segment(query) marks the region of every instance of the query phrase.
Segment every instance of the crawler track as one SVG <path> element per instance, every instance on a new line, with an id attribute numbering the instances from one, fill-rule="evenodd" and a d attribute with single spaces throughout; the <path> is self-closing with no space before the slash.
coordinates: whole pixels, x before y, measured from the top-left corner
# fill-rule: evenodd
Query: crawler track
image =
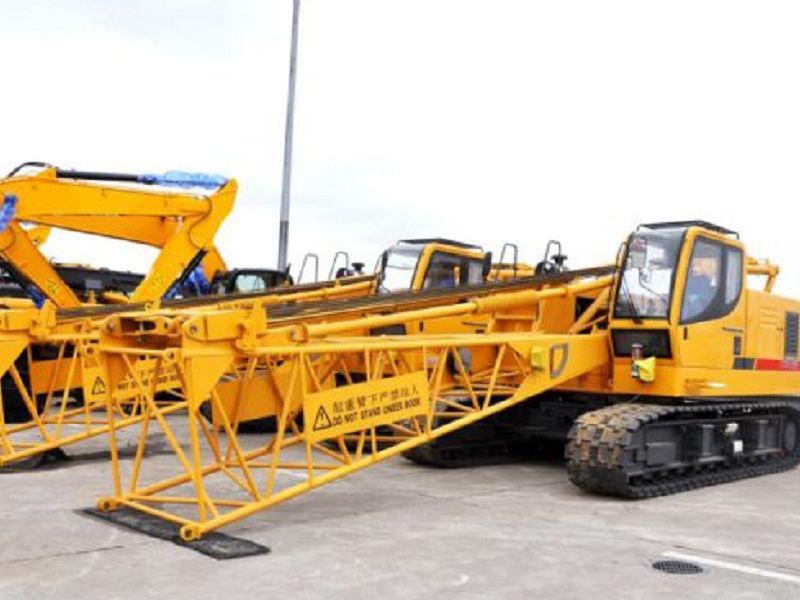
<path id="1" fill-rule="evenodd" d="M 696 404 L 689 401 L 676 405 L 638 404 L 620 404 L 588 413 L 579 418 L 570 432 L 566 452 L 570 480 L 581 489 L 592 492 L 632 498 L 643 498 L 667 495 L 707 486 L 789 470 L 800 464 L 800 407 L 795 399 L 753 399 Z"/>

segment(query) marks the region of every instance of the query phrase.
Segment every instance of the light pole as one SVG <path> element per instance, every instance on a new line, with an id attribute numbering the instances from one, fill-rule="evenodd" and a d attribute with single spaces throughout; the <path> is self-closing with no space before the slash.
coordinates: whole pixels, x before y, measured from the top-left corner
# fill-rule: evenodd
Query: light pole
<path id="1" fill-rule="evenodd" d="M 293 124 L 297 53 L 298 31 L 298 23 L 300 4 L 300 0 L 293 0 L 293 8 L 292 31 L 290 59 L 289 84 L 285 132 L 284 157 L 281 203 L 279 238 L 278 269 L 284 271 L 287 266 L 288 244 L 289 212 L 292 156 Z"/>

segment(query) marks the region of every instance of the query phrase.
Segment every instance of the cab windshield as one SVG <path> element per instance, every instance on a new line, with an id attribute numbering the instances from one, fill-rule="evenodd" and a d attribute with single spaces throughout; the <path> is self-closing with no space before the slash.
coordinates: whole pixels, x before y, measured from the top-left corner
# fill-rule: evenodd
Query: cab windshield
<path id="1" fill-rule="evenodd" d="M 679 229 L 663 229 L 655 231 L 638 231 L 632 235 L 629 244 L 623 272 L 618 289 L 614 310 L 614 318 L 668 318 L 671 301 L 674 274 L 685 229 Z"/>
<path id="2" fill-rule="evenodd" d="M 419 258 L 424 246 L 403 243 L 399 243 L 389 248 L 385 266 L 379 289 L 379 293 L 389 293 L 407 291 L 411 289 Z"/>

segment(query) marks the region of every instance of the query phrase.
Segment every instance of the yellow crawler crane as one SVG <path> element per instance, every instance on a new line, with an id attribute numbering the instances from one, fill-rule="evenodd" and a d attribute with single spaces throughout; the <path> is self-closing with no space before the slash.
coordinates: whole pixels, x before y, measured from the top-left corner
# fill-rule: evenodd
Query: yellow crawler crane
<path id="1" fill-rule="evenodd" d="M 140 443 L 130 473 L 123 479 L 113 428 L 110 435 L 115 495 L 99 503 L 104 511 L 126 506 L 179 523 L 183 538 L 189 540 L 262 509 L 499 412 L 545 390 L 605 366 L 609 360 L 606 334 L 547 333 L 538 328 L 547 321 L 542 306 L 573 305 L 577 295 L 602 293 L 612 283 L 609 276 L 570 275 L 570 283 L 538 281 L 535 288 L 497 290 L 437 306 L 317 324 L 303 322 L 282 327 L 268 323 L 262 310 L 125 314 L 110 318 L 104 327 L 99 349 L 111 388 L 132 380 L 146 405 Z M 224 405 L 218 390 L 222 376 L 238 369 L 246 381 L 262 371 L 278 423 L 277 432 L 254 446 L 236 436 L 240 415 L 248 402 L 261 401 L 240 388 L 240 397 L 232 407 Z M 481 315 L 491 316 L 491 333 L 359 336 L 354 333 L 401 325 L 455 319 L 468 320 Z M 148 431 L 157 427 L 163 431 L 181 466 L 175 477 L 153 482 L 143 458 Z M 164 373 L 176 374 L 187 402 L 188 440 L 156 403 L 154 382 Z M 200 415 L 200 406 L 210 398 L 222 427 L 209 427 Z M 154 374 L 146 381 L 140 376 L 142 363 Z M 302 479 L 285 477 L 290 470 Z M 591 332 L 591 324 L 578 327 Z"/>
<path id="2" fill-rule="evenodd" d="M 798 302 L 771 294 L 778 267 L 749 258 L 736 233 L 705 222 L 676 222 L 642 226 L 628 238 L 611 297 L 611 308 L 606 325 L 613 359 L 606 368 L 609 376 L 564 384 L 475 428 L 408 453 L 410 459 L 430 465 L 452 467 L 477 464 L 524 453 L 534 442 L 567 442 L 568 470 L 573 483 L 584 489 L 630 497 L 647 497 L 792 468 L 799 457 L 797 408 L 800 377 L 796 349 Z M 747 275 L 766 276 L 764 290 L 746 288 Z"/>
<path id="3" fill-rule="evenodd" d="M 572 481 L 586 490 L 638 497 L 659 494 L 792 468 L 800 461 L 800 414 L 795 396 L 800 386 L 797 333 L 800 302 L 777 297 L 769 292 L 777 270 L 751 260 L 733 232 L 700 221 L 646 225 L 630 236 L 616 276 L 584 277 L 531 289 L 501 289 L 453 303 L 335 322 L 301 323 L 284 328 L 270 325 L 264 311 L 154 312 L 115 316 L 105 324 L 97 354 L 111 388 L 132 380 L 145 407 L 138 449 L 130 469 L 119 461 L 114 428 L 110 430 L 114 493 L 98 503 L 101 510 L 134 509 L 178 524 L 184 540 L 196 539 L 208 532 L 401 452 L 417 460 L 416 449 L 427 448 L 422 461 L 448 463 L 447 438 L 522 407 L 534 407 L 546 394 L 581 395 L 610 406 L 599 409 L 590 401 L 569 434 L 568 468 Z M 253 400 L 242 385 L 235 405 L 224 407 L 218 390 L 225 375 L 242 368 L 245 381 L 262 370 L 279 427 L 276 433 L 258 440 L 237 436 L 240 410 Z M 149 429 L 162 429 L 177 459 L 178 472 L 167 478 L 153 476 L 143 459 Z M 154 399 L 159 377 L 169 372 L 178 377 L 187 406 L 186 418 L 167 415 Z M 483 315 L 481 333 L 385 333 L 388 328 L 458 318 L 469 322 Z M 200 406 L 209 399 L 217 409 L 221 428 L 209 427 L 200 416 Z M 766 291 L 745 289 L 746 274 L 768 275 Z M 575 312 L 576 297 L 594 298 L 582 312 Z M 141 364 L 149 364 L 147 381 L 141 375 Z M 532 428 L 522 419 L 519 436 Z M 555 313 L 571 318 L 547 320 Z M 364 331 L 383 335 L 352 335 Z"/>
<path id="4" fill-rule="evenodd" d="M 0 317 L 0 368 L 4 374 L 3 401 L 0 412 L 0 467 L 31 457 L 40 460 L 50 451 L 105 433 L 108 425 L 96 411 L 105 408 L 103 392 L 108 388 L 93 355 L 100 321 L 109 315 L 146 309 L 144 304 L 89 306 L 54 310 L 50 303 L 39 312 L 29 301 L 6 299 Z M 396 311 L 403 307 L 420 307 L 441 305 L 493 289 L 490 284 L 469 285 L 469 280 L 456 278 L 456 287 L 439 288 L 443 266 L 456 274 L 479 268 L 484 258 L 470 246 L 434 239 L 418 245 L 417 260 L 411 271 L 417 275 L 408 285 L 425 288 L 393 294 L 375 293 L 383 275 L 348 277 L 332 281 L 269 289 L 261 292 L 162 301 L 161 306 L 175 310 L 250 309 L 256 304 L 268 312 L 271 323 L 284 328 L 291 324 L 353 319 L 364 315 Z M 246 393 L 264 401 L 248 401 L 240 416 L 241 421 L 275 417 L 263 372 L 257 371 L 246 379 L 234 369 L 219 387 L 220 396 L 229 408 L 245 385 Z M 131 381 L 125 381 L 114 390 L 114 418 L 117 429 L 138 422 L 141 409 Z M 168 402 L 170 412 L 181 409 L 176 376 L 162 375 L 158 390 L 160 399 Z M 532 286 L 579 276 L 570 273 L 537 280 L 522 280 L 508 285 Z M 481 323 L 473 323 L 466 327 L 452 320 L 436 323 L 438 329 L 474 331 Z M 149 379 L 147 363 L 140 365 L 141 378 Z M 48 354 L 42 357 L 39 348 L 47 348 Z"/>
<path id="5" fill-rule="evenodd" d="M 107 432 L 108 421 L 98 411 L 106 411 L 106 390 L 111 390 L 114 409 L 110 415 L 117 429 L 139 421 L 141 404 L 133 378 L 126 379 L 112 388 L 98 362 L 96 350 L 102 318 L 109 317 L 105 330 L 120 314 L 145 310 L 145 305 L 93 306 L 55 311 L 49 303 L 39 310 L 28 300 L 2 299 L 0 314 L 0 366 L 9 382 L 0 411 L 0 466 L 12 464 L 23 459 L 44 457 L 45 453 Z M 359 327 L 365 315 L 383 315 L 405 309 L 445 306 L 479 295 L 488 295 L 499 289 L 527 289 L 561 283 L 589 275 L 607 273 L 608 267 L 504 283 L 393 294 L 370 295 L 376 278 L 367 276 L 267 290 L 266 294 L 240 294 L 229 296 L 165 300 L 162 309 L 173 311 L 264 310 L 273 333 L 271 339 L 286 343 L 297 326 L 356 320 L 360 324 L 352 333 L 370 333 Z M 272 388 L 263 370 L 248 371 L 243 359 L 231 369 L 216 388 L 223 406 L 230 414 L 241 394 L 246 394 L 249 400 L 236 408 L 239 422 L 275 416 Z M 180 382 L 174 373 L 153 376 L 153 362 L 137 363 L 137 374 L 144 381 L 158 381 L 158 398 L 174 403 L 181 400 Z M 427 327 L 444 331 L 478 331 L 487 326 L 487 321 L 446 318 L 430 321 Z M 44 345 L 55 351 L 55 357 L 47 360 L 28 360 L 30 386 L 19 368 L 19 354 Z M 401 328 L 416 332 L 424 322 L 408 322 Z M 220 428 L 221 416 L 213 408 L 215 426 Z M 70 400 L 77 393 L 82 401 L 76 404 Z M 181 406 L 174 405 L 169 411 L 181 410 Z M 10 396 L 18 400 L 13 404 L 8 402 Z"/>
<path id="6" fill-rule="evenodd" d="M 205 300 L 190 298 L 182 302 L 165 301 L 170 306 L 216 305 L 231 300 L 239 305 L 255 298 L 263 298 L 271 305 L 282 301 L 296 303 L 359 297 L 402 291 L 428 291 L 443 288 L 461 288 L 481 282 L 487 275 L 490 256 L 474 246 L 446 240 L 403 240 L 383 254 L 380 271 L 372 276 L 351 276 L 327 282 L 295 286 L 292 290 L 263 288 L 264 279 L 258 278 L 260 291 L 247 294 L 230 291 L 250 287 L 255 275 L 265 271 L 249 269 L 229 272 L 224 299 L 216 297 Z M 31 342 L 25 357 L 15 363 L 32 399 L 40 398 L 36 405 L 42 409 L 45 396 L 68 389 L 80 390 L 82 379 L 80 365 L 66 367 L 64 357 L 72 357 L 75 353 L 64 336 L 74 333 L 75 322 L 81 321 L 81 335 L 90 335 L 93 323 L 111 312 L 122 310 L 140 310 L 145 307 L 122 297 L 123 308 L 105 307 L 61 308 L 56 313 L 57 335 L 53 344 L 41 336 Z M 72 197 L 62 197 L 61 201 L 95 200 L 98 193 L 112 205 L 127 194 L 135 193 L 149 197 L 150 190 L 88 185 L 82 180 L 124 183 L 144 180 L 151 181 L 152 176 L 81 172 L 48 169 L 30 177 L 16 176 L 9 179 L 17 187 L 8 189 L 18 192 L 27 190 L 27 197 L 51 201 L 57 196 L 56 192 L 70 192 Z M 173 213 L 173 218 L 159 220 L 160 225 L 145 237 L 142 226 L 125 234 L 129 238 L 161 245 L 170 234 L 169 240 L 184 238 L 193 225 L 175 217 L 174 208 L 163 199 L 163 217 Z M 3 370 L 5 422 L 31 421 L 30 411 L 23 401 L 16 381 Z M 214 248 L 209 252 L 199 251 L 183 271 L 186 276 L 201 257 L 207 275 L 218 272 L 225 267 Z M 15 213 L 9 229 L 14 235 L 15 265 L 22 267 L 20 247 L 28 247 L 18 241 L 34 235 L 38 231 L 22 229 L 18 223 L 20 215 Z M 98 232 L 103 229 L 105 216 L 97 223 L 91 218 L 79 226 L 85 231 Z M 107 209 L 116 215 L 110 222 L 116 228 L 126 208 Z M 35 285 L 42 284 L 43 275 L 34 268 L 30 278 Z M 49 288 L 72 294 L 68 286 L 58 284 Z M 291 301 L 275 297 L 291 290 Z M 62 214 L 57 223 L 63 225 L 69 223 Z M 172 246 L 165 246 L 162 255 L 171 253 Z M 80 209 L 61 208 L 63 214 Z M 121 235 L 115 229 L 109 231 L 111 236 Z M 164 194 L 154 191 L 156 200 Z M 31 218 L 29 209 L 21 215 Z M 198 175 L 189 175 L 193 183 Z M 47 262 L 40 254 L 37 260 Z M 212 184 L 220 183 L 212 177 Z"/>

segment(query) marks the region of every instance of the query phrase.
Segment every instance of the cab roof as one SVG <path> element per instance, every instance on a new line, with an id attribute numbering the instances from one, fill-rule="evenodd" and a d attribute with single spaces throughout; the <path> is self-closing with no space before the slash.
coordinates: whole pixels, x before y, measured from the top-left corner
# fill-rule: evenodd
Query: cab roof
<path id="1" fill-rule="evenodd" d="M 732 235 L 739 239 L 739 233 L 729 229 L 703 220 L 690 220 L 688 221 L 677 221 L 653 223 L 640 225 L 639 228 L 655 229 L 680 228 L 688 228 L 694 226 L 699 227 L 725 235 Z"/>
<path id="2" fill-rule="evenodd" d="M 410 239 L 400 240 L 401 243 L 414 244 L 428 244 L 435 243 L 445 245 L 450 245 L 456 247 L 467 249 L 472 249 L 482 251 L 482 247 L 475 245 L 443 238 L 425 238 L 421 239 Z"/>

